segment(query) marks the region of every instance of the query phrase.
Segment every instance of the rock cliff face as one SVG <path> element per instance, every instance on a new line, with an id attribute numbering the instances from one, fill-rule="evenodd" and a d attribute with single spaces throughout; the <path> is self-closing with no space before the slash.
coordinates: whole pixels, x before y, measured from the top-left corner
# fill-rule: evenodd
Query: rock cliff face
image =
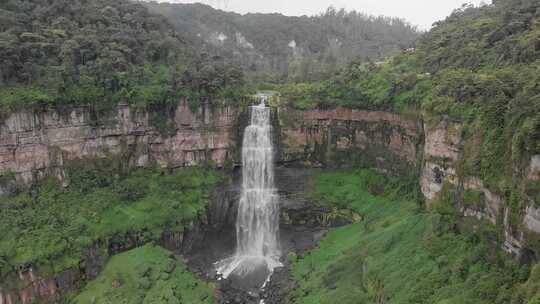
<path id="1" fill-rule="evenodd" d="M 461 146 L 461 134 L 462 128 L 461 124 L 442 120 L 439 124 L 434 127 L 430 127 L 426 124 L 424 127 L 425 133 L 424 156 L 424 162 L 421 177 L 421 189 L 428 202 L 435 199 L 443 187 L 443 182 L 447 181 L 457 186 L 456 166 L 460 156 Z"/>
<path id="2" fill-rule="evenodd" d="M 350 167 L 360 164 L 376 168 L 382 171 L 394 174 L 405 175 L 415 172 L 421 161 L 423 138 L 422 124 L 418 120 L 387 112 L 373 111 L 361 111 L 339 108 L 332 110 L 297 111 L 285 108 L 280 110 L 279 114 L 281 133 L 281 159 L 285 162 L 297 161 L 316 166 L 339 167 Z"/>
<path id="3" fill-rule="evenodd" d="M 99 113 L 84 107 L 34 112 L 20 112 L 12 114 L 0 122 L 0 173 L 12 175 L 19 183 L 28 184 L 41 178 L 46 175 L 54 175 L 63 181 L 65 164 L 72 160 L 88 158 L 102 158 L 111 155 L 122 157 L 133 166 L 144 167 L 155 161 L 163 167 L 180 167 L 208 163 L 221 167 L 232 158 L 235 142 L 230 140 L 236 118 L 236 111 L 230 107 L 218 107 L 202 106 L 194 112 L 189 108 L 186 101 L 181 101 L 178 105 L 166 111 L 138 110 L 126 105 L 120 105 L 113 109 Z M 9 185 L 4 182 L 1 192 L 9 191 Z"/>
<path id="4" fill-rule="evenodd" d="M 280 107 L 279 112 L 280 159 L 284 162 L 299 162 L 310 166 L 333 167 L 350 167 L 361 165 L 377 169 L 391 174 L 404 176 L 417 173 L 428 208 L 441 197 L 444 191 L 452 192 L 454 196 L 453 206 L 464 219 L 471 220 L 475 229 L 488 226 L 500 235 L 496 236 L 504 250 L 518 257 L 529 259 L 531 254 L 540 255 L 540 208 L 538 200 L 538 193 L 540 177 L 540 155 L 533 155 L 527 167 L 518 170 L 515 179 L 520 197 L 519 206 L 511 206 L 507 193 L 488 185 L 487 182 L 472 173 L 462 173 L 459 168 L 466 158 L 462 124 L 444 117 L 434 119 L 427 114 L 428 120 L 437 122 L 424 122 L 424 118 L 412 118 L 393 113 L 376 111 L 361 111 L 344 109 L 300 111 Z M 465 197 L 471 193 L 476 196 L 474 202 L 465 201 Z"/>
<path id="5" fill-rule="evenodd" d="M 238 161 L 241 130 L 246 118 L 245 112 L 233 107 L 218 106 L 214 107 L 204 106 L 192 112 L 185 100 L 167 110 L 142 110 L 123 105 L 97 114 L 91 109 L 82 107 L 34 112 L 20 112 L 12 114 L 0 122 L 0 173 L 5 177 L 13 177 L 18 184 L 29 184 L 47 176 L 54 176 L 65 181 L 65 169 L 71 161 L 90 158 L 120 157 L 131 166 L 143 167 L 156 163 L 163 167 L 173 168 L 205 164 L 223 167 L 229 162 Z M 312 166 L 347 167 L 362 164 L 395 174 L 408 174 L 411 168 L 418 168 L 421 163 L 423 136 L 422 124 L 417 120 L 387 112 L 347 110 L 347 109 L 300 111 L 278 107 L 275 122 L 275 135 L 279 160 L 285 162 L 297 161 Z M 9 192 L 13 185 L 9 178 L 4 178 L 0 184 L 0 194 Z"/>
<path id="6" fill-rule="evenodd" d="M 56 282 L 52 279 L 45 279 L 36 274 L 32 268 L 26 271 L 20 271 L 17 273 L 19 282 L 27 284 L 19 290 L 3 291 L 0 287 L 0 303 L 4 304 L 21 303 L 31 303 L 37 299 L 54 301 L 57 294 L 57 287 Z"/>
<path id="7" fill-rule="evenodd" d="M 460 213 L 466 218 L 476 219 L 476 225 L 490 225 L 502 233 L 501 245 L 504 250 L 519 257 L 530 254 L 533 250 L 538 255 L 537 248 L 531 248 L 531 243 L 533 243 L 540 233 L 540 208 L 534 203 L 534 198 L 529 196 L 524 192 L 521 198 L 525 207 L 520 210 L 511 210 L 519 207 L 508 204 L 506 195 L 495 189 L 490 189 L 480 177 L 459 173 L 458 167 L 464 159 L 464 145 L 462 137 L 463 126 L 459 123 L 443 118 L 438 123 L 430 126 L 426 124 L 424 128 L 425 132 L 424 158 L 422 172 L 420 178 L 422 191 L 429 206 L 440 197 L 445 187 L 456 194 L 458 199 L 453 202 Z M 518 185 L 520 189 L 525 185 L 538 181 L 540 169 L 540 155 L 534 155 L 531 160 L 522 179 Z M 465 201 L 464 196 L 466 192 L 478 194 L 476 201 L 472 204 Z M 511 223 L 510 218 L 513 215 L 517 217 L 517 223 Z"/>

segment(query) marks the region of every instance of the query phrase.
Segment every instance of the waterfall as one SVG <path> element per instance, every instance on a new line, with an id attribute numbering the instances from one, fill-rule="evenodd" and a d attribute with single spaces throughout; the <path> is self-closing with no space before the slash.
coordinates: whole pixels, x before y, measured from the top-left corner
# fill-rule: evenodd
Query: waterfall
<path id="1" fill-rule="evenodd" d="M 236 226 L 236 251 L 234 256 L 217 263 L 217 271 L 225 278 L 232 274 L 240 276 L 245 276 L 263 266 L 266 268 L 269 277 L 274 268 L 281 266 L 279 261 L 280 253 L 278 236 L 279 230 L 279 215 L 278 196 L 274 184 L 274 169 L 273 156 L 274 152 L 272 146 L 270 108 L 266 107 L 264 97 L 262 103 L 251 107 L 251 123 L 245 130 L 242 149 L 242 187 L 241 198 L 239 202 Z"/>

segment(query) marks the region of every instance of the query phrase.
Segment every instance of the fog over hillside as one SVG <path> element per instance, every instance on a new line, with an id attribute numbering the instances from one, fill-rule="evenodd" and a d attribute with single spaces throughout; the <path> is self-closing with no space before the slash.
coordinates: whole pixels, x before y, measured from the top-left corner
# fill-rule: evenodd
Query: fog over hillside
<path id="1" fill-rule="evenodd" d="M 417 28 L 402 19 L 382 16 L 376 17 L 353 11 L 339 10 L 331 8 L 315 16 L 288 17 L 280 14 L 248 14 L 244 15 L 214 9 L 208 5 L 198 4 L 177 4 L 149 2 L 144 4 L 152 11 L 166 16 L 178 31 L 191 37 L 193 41 L 197 41 L 211 53 L 220 55 L 241 66 L 248 75 L 257 78 L 274 81 L 290 80 L 294 81 L 319 80 L 333 73 L 341 66 L 353 60 L 368 61 L 378 61 L 401 50 L 411 47 L 419 35 Z"/>
<path id="2" fill-rule="evenodd" d="M 324 11 L 331 6 L 335 7 L 339 9 L 343 8 L 350 11 L 353 10 L 372 15 L 382 15 L 402 18 L 424 30 L 430 29 L 433 23 L 437 21 L 442 20 L 452 13 L 454 9 L 458 8 L 464 3 L 476 5 L 490 4 L 492 0 L 470 0 L 466 1 L 460 0 L 415 0 L 407 1 L 385 0 L 302 0 L 288 1 L 284 0 L 264 1 L 235 0 L 158 0 L 156 2 L 183 3 L 193 3 L 198 2 L 209 5 L 217 9 L 221 9 L 227 11 L 231 11 L 243 14 L 248 13 L 281 13 L 288 16 L 317 15 Z"/>

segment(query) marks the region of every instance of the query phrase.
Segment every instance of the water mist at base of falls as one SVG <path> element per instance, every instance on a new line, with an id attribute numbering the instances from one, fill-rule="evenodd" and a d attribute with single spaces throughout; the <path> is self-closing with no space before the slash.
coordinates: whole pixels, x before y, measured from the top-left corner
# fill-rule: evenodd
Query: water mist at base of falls
<path id="1" fill-rule="evenodd" d="M 279 262 L 280 254 L 278 235 L 279 235 L 279 213 L 278 196 L 274 184 L 274 174 L 273 151 L 271 135 L 271 129 L 270 108 L 266 107 L 263 99 L 262 104 L 251 107 L 251 123 L 245 130 L 242 149 L 242 190 L 238 208 L 236 227 L 237 246 L 235 254 L 231 257 L 216 263 L 217 272 L 224 278 L 229 278 L 245 282 L 241 285 L 250 285 L 250 288 L 262 288 L 268 280 L 274 269 L 283 265 Z"/>

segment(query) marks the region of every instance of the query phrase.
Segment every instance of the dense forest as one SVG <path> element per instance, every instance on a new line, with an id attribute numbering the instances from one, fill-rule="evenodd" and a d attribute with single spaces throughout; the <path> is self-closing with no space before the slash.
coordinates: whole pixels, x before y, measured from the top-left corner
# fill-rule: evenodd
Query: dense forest
<path id="1" fill-rule="evenodd" d="M 190 96 L 193 101 L 216 96 L 224 97 L 241 92 L 243 81 L 242 71 L 228 64 L 221 58 L 197 52 L 190 41 L 174 30 L 165 18 L 152 14 L 140 4 L 125 0 L 30 1 L 10 0 L 0 2 L 0 95 L 3 110 L 9 110 L 43 104 L 89 104 L 127 102 L 142 105 L 175 101 L 182 96 Z"/>
<path id="2" fill-rule="evenodd" d="M 288 17 L 276 14 L 254 14 L 242 15 L 215 10 L 211 7 L 199 4 L 189 5 L 173 4 L 139 3 L 127 0 L 71 1 L 32 1 L 11 0 L 0 3 L 0 95 L 3 111 L 49 104 L 77 104 L 110 105 L 120 102 L 143 105 L 166 103 L 187 96 L 193 104 L 209 99 L 221 99 L 234 100 L 247 93 L 246 80 L 252 86 L 264 82 L 319 80 L 334 73 L 338 68 L 353 59 L 364 61 L 379 60 L 411 45 L 420 34 L 415 28 L 401 19 L 371 16 L 330 8 L 326 13 L 312 17 Z"/>
<path id="3" fill-rule="evenodd" d="M 165 15 L 179 32 L 192 37 L 191 41 L 198 41 L 199 47 L 224 57 L 231 62 L 242 67 L 251 80 L 271 82 L 320 80 L 334 73 L 338 68 L 354 59 L 364 62 L 381 60 L 398 51 L 411 47 L 420 34 L 416 28 L 402 19 L 380 16 L 376 17 L 353 11 L 337 10 L 331 7 L 326 12 L 316 16 L 289 17 L 279 14 L 240 14 L 218 10 L 204 4 L 178 4 L 149 2 L 145 4 L 150 10 Z"/>

